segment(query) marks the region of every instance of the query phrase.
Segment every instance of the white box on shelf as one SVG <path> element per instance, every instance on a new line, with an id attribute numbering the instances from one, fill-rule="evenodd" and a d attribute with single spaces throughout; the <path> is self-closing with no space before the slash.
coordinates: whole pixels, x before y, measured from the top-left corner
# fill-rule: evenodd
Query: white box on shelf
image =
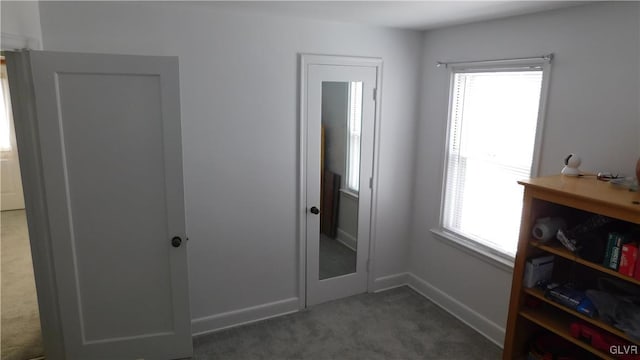
<path id="1" fill-rule="evenodd" d="M 544 256 L 528 259 L 525 266 L 523 285 L 529 288 L 534 287 L 539 281 L 546 280 L 550 280 L 552 275 L 554 260 L 555 259 L 553 255 L 547 255 L 549 256 Z"/>

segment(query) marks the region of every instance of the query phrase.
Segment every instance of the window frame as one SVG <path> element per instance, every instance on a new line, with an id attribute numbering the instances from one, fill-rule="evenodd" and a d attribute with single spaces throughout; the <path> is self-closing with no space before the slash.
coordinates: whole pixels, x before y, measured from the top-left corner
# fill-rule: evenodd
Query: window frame
<path id="1" fill-rule="evenodd" d="M 530 171 L 530 177 L 538 176 L 540 165 L 540 160 L 547 106 L 550 79 L 552 55 L 538 58 L 529 58 L 488 61 L 464 62 L 447 64 L 449 83 L 445 140 L 442 163 L 441 199 L 439 212 L 438 227 L 430 231 L 439 239 L 452 243 L 458 247 L 470 251 L 493 264 L 502 267 L 513 268 L 515 256 L 472 238 L 446 228 L 444 224 L 445 204 L 448 173 L 448 162 L 450 154 L 450 137 L 452 129 L 453 103 L 455 92 L 455 75 L 459 73 L 502 72 L 537 69 L 542 70 L 542 79 L 534 144 L 532 163 Z M 519 239 L 514 239 L 515 243 Z"/>
<path id="2" fill-rule="evenodd" d="M 0 145 L 0 157 L 5 158 L 17 149 L 15 136 L 13 115 L 11 105 L 7 70 L 3 56 L 0 62 L 0 85 L 2 88 L 2 99 L 0 99 L 4 105 L 4 115 L 8 128 L 8 132 L 7 134 L 9 142 L 9 148 L 3 148 Z"/>
<path id="3" fill-rule="evenodd" d="M 358 161 L 356 165 L 351 162 L 353 150 L 356 144 L 352 140 L 353 135 L 352 134 L 352 123 L 355 119 L 352 119 L 353 102 L 355 97 L 353 90 L 354 84 L 359 83 L 360 99 L 360 109 L 362 109 L 363 85 L 361 82 L 349 82 L 348 89 L 348 99 L 349 97 L 348 105 L 347 116 L 346 139 L 346 152 L 345 173 L 344 190 L 357 199 L 359 192 L 360 168 L 360 159 L 361 137 L 362 133 L 361 129 L 362 125 L 362 112 L 360 115 L 360 130 L 357 135 L 358 139 L 357 143 L 358 153 Z M 350 180 L 354 173 L 357 173 L 356 186 L 353 188 Z"/>

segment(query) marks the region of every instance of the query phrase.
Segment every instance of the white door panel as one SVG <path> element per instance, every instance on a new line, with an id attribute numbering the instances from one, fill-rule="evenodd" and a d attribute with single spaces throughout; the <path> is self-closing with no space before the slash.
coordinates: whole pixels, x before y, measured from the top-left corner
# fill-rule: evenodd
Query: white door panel
<path id="1" fill-rule="evenodd" d="M 307 258 L 306 301 L 308 306 L 368 291 L 367 286 L 370 233 L 371 197 L 370 179 L 373 175 L 373 148 L 375 113 L 374 89 L 377 83 L 377 68 L 373 66 L 350 66 L 307 64 L 306 70 L 306 177 L 306 240 Z M 348 162 L 348 144 L 336 145 L 340 141 L 348 141 L 348 115 L 342 117 L 342 113 L 352 108 L 350 99 L 339 99 L 350 94 L 356 84 L 361 87 L 362 94 L 361 101 L 361 123 L 359 151 L 359 191 L 355 194 L 357 213 L 353 216 L 343 216 L 335 213 L 347 211 L 347 207 L 338 205 L 341 197 L 344 206 L 353 195 L 345 197 L 343 193 L 351 193 L 346 184 Z M 320 204 L 327 204 L 326 196 L 335 196 L 334 222 L 353 217 L 357 223 L 351 226 L 357 228 L 357 235 L 349 236 L 345 230 L 348 226 L 338 223 L 336 233 L 327 236 L 325 225 L 321 230 L 321 216 L 330 209 Z M 334 188 L 331 194 L 327 194 L 326 173 L 331 171 L 339 175 L 339 190 Z M 338 109 L 328 109 L 326 102 L 336 99 Z M 328 112 L 338 124 L 334 129 L 330 129 Z M 309 210 L 313 207 L 320 208 L 320 214 L 314 214 Z M 329 91 L 340 92 L 340 86 L 344 89 L 339 95 L 326 93 Z M 343 267 L 335 271 L 331 269 L 327 272 L 327 267 Z M 353 250 L 355 243 L 355 253 L 351 259 L 349 253 Z M 341 253 L 346 253 L 346 260 L 342 257 Z"/>
<path id="2" fill-rule="evenodd" d="M 169 333 L 172 329 L 171 292 L 169 278 L 169 246 L 149 247 L 144 245 L 170 237 L 167 227 L 167 207 L 164 192 L 164 182 L 157 179 L 164 178 L 162 131 L 160 108 L 159 76 L 60 74 L 57 79 L 60 96 L 59 107 L 65 115 L 60 119 L 64 143 L 64 160 L 66 164 L 67 192 L 69 203 L 67 211 L 72 217 L 71 232 L 78 270 L 78 289 L 81 295 L 81 310 L 85 339 L 90 342 L 112 338 L 152 333 Z M 138 259 L 143 259 L 148 272 L 141 273 L 137 270 L 141 265 Z M 97 204 L 101 208 L 98 217 L 93 210 Z M 104 272 L 90 271 L 94 268 L 111 270 Z M 119 297 L 113 294 L 128 294 Z"/>
<path id="3" fill-rule="evenodd" d="M 66 351 L 68 359 L 170 359 L 187 357 L 192 354 L 188 292 L 182 169 L 178 71 L 177 58 L 59 53 L 33 51 L 28 53 L 33 79 L 36 111 L 59 305 Z M 173 248 L 171 241 L 176 235 L 183 240 L 181 246 Z"/>

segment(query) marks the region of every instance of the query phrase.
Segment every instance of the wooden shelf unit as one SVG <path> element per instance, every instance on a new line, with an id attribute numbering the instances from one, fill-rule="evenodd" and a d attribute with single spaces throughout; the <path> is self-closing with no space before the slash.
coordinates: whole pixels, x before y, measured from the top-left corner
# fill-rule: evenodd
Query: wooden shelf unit
<path id="1" fill-rule="evenodd" d="M 543 254 L 552 254 L 569 262 L 588 269 L 595 274 L 602 274 L 620 279 L 640 287 L 640 281 L 579 257 L 554 241 L 549 244 L 545 244 L 532 240 L 531 230 L 537 218 L 549 216 L 565 215 L 590 213 L 602 215 L 634 224 L 640 224 L 640 193 L 617 188 L 606 182 L 599 181 L 592 177 L 566 177 L 560 175 L 530 179 L 519 183 L 525 187 L 522 217 L 518 247 L 514 266 L 513 277 L 503 356 L 503 360 L 511 360 L 526 357 L 529 342 L 534 334 L 542 328 L 563 338 L 602 359 L 617 359 L 613 355 L 600 351 L 581 341 L 572 337 L 569 331 L 569 324 L 573 321 L 583 321 L 636 345 L 640 343 L 630 338 L 623 332 L 597 319 L 590 318 L 562 305 L 545 298 L 541 290 L 524 288 L 523 279 L 526 259 Z M 543 305 L 539 308 L 530 308 L 525 305 L 527 295 L 542 300 Z"/>

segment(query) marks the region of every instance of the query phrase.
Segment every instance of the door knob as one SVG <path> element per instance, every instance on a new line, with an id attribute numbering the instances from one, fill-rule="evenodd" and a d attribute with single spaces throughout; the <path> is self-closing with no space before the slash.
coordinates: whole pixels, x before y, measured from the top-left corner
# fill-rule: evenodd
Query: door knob
<path id="1" fill-rule="evenodd" d="M 311 213 L 316 215 L 320 213 L 320 210 L 316 207 L 314 206 L 310 208 L 310 211 Z"/>
<path id="2" fill-rule="evenodd" d="M 179 236 L 176 236 L 172 238 L 171 243 L 173 247 L 180 247 L 182 240 Z"/>

